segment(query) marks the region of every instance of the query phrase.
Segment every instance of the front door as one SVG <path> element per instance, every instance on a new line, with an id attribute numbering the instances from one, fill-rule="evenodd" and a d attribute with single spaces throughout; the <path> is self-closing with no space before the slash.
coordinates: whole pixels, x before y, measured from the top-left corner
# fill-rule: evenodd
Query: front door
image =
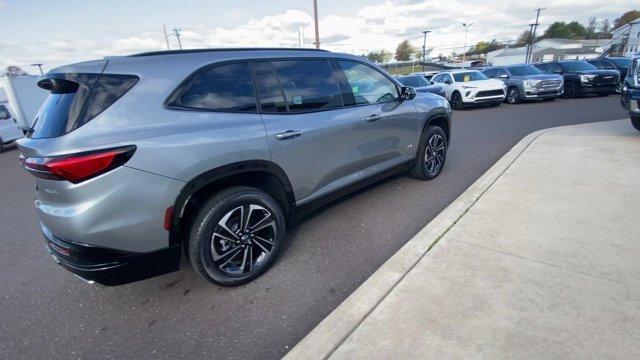
<path id="1" fill-rule="evenodd" d="M 263 121 L 266 127 L 272 158 L 287 174 L 292 185 L 298 205 L 317 198 L 358 180 L 362 166 L 362 157 L 359 151 L 362 141 L 362 125 L 355 113 L 355 109 L 344 107 L 339 87 L 329 62 L 324 59 L 280 60 L 254 62 L 253 67 Z"/>
<path id="2" fill-rule="evenodd" d="M 393 81 L 371 66 L 359 62 L 344 60 L 339 60 L 339 65 L 353 93 L 358 116 L 363 126 L 363 143 L 360 150 L 368 170 L 366 175 L 386 169 L 410 160 L 415 156 L 420 134 L 420 116 L 411 100 L 401 100 L 398 86 Z"/>

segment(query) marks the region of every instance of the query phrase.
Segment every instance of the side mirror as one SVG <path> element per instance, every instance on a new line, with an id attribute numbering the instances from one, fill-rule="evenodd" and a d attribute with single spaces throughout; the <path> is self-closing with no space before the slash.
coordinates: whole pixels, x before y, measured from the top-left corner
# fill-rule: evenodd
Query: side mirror
<path id="1" fill-rule="evenodd" d="M 401 89 L 401 93 L 400 98 L 403 100 L 410 100 L 414 99 L 416 95 L 416 90 L 411 87 L 402 87 Z"/>

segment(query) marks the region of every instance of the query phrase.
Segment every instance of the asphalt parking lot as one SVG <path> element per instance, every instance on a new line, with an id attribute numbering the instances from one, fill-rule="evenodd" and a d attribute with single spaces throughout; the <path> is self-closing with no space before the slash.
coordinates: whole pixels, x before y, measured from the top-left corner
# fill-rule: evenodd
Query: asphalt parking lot
<path id="1" fill-rule="evenodd" d="M 85 284 L 55 264 L 45 252 L 33 208 L 33 179 L 19 168 L 15 148 L 0 155 L 0 358 L 50 359 L 65 358 L 105 359 L 109 358 L 268 359 L 281 357 L 399 248 L 470 185 L 527 133 L 549 127 L 627 118 L 616 96 L 524 104 L 456 111 L 453 120 L 453 137 L 443 175 L 431 182 L 423 182 L 404 176 L 397 176 L 348 196 L 319 210 L 292 229 L 287 246 L 279 262 L 259 280 L 238 288 L 218 288 L 203 281 L 185 265 L 179 272 L 142 282 L 114 288 L 101 288 Z"/>

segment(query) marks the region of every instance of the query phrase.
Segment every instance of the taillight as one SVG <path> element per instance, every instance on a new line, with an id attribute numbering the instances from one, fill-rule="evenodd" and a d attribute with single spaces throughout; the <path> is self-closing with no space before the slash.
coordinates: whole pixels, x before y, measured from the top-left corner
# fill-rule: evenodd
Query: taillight
<path id="1" fill-rule="evenodd" d="M 36 177 L 51 180 L 66 180 L 76 184 L 112 170 L 126 163 L 131 157 L 135 150 L 135 146 L 127 146 L 125 147 L 107 149 L 76 154 L 53 157 L 34 157 L 26 158 L 21 155 L 20 160 L 24 168 Z"/>

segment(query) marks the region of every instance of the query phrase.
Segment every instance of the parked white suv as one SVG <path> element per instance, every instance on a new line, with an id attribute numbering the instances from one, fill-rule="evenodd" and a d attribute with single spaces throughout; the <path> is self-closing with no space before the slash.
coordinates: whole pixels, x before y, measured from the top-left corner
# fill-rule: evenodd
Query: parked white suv
<path id="1" fill-rule="evenodd" d="M 479 71 L 475 70 L 454 70 L 440 73 L 434 76 L 431 81 L 436 86 L 441 87 L 453 109 L 460 109 L 466 105 L 474 104 L 487 103 L 498 107 L 504 100 L 506 95 L 506 86 L 502 81 L 495 79 L 491 79 Z"/>
<path id="2" fill-rule="evenodd" d="M 23 137 L 23 133 L 21 129 L 16 122 L 10 111 L 4 104 L 0 104 L 0 152 L 3 152 L 4 146 L 18 139 Z"/>

